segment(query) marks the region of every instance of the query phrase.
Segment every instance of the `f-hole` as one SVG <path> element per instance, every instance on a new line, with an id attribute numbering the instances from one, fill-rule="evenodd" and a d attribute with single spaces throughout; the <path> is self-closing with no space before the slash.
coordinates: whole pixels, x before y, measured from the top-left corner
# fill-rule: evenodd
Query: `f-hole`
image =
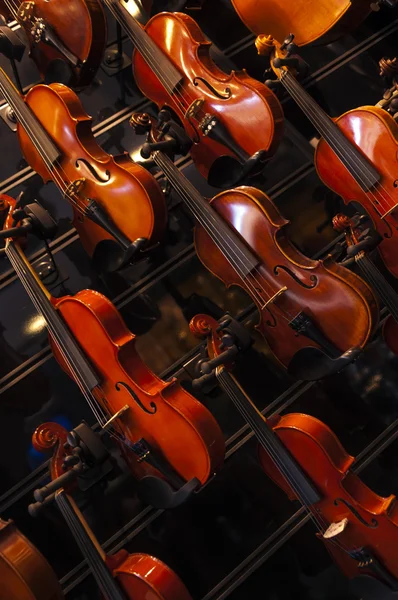
<path id="1" fill-rule="evenodd" d="M 345 499 L 341 498 L 337 498 L 334 502 L 335 506 L 339 506 L 339 503 L 343 503 L 353 514 L 363 525 L 369 528 L 377 528 L 378 526 L 378 521 L 374 518 L 372 518 L 370 523 L 364 520 L 357 510 L 348 502 Z"/>
<path id="2" fill-rule="evenodd" d="M 134 400 L 141 409 L 148 414 L 155 414 L 157 410 L 157 406 L 154 402 L 150 402 L 150 406 L 152 410 L 149 409 L 145 407 L 137 395 L 131 388 L 128 384 L 121 381 L 120 381 L 115 384 L 116 391 L 120 391 L 120 387 L 124 387 L 129 393 Z"/>
<path id="3" fill-rule="evenodd" d="M 219 92 L 205 79 L 201 77 L 195 77 L 193 80 L 194 85 L 197 86 L 199 85 L 199 82 L 201 82 L 218 98 L 222 100 L 226 100 L 230 98 L 231 98 L 232 94 L 231 88 L 227 87 L 225 88 L 224 92 Z"/>
<path id="4" fill-rule="evenodd" d="M 282 270 L 289 274 L 298 284 L 307 289 L 312 289 L 316 286 L 318 282 L 318 278 L 314 275 L 310 275 L 310 281 L 313 282 L 309 285 L 305 283 L 298 278 L 293 271 L 289 269 L 289 268 L 282 265 L 278 265 L 274 267 L 274 271 L 275 275 L 279 275 L 279 271 Z"/>
<path id="5" fill-rule="evenodd" d="M 86 159 L 80 158 L 76 160 L 76 166 L 77 168 L 81 168 L 80 163 L 84 165 L 91 174 L 97 181 L 101 183 L 105 183 L 109 181 L 110 179 L 110 172 L 106 169 L 104 173 L 100 173 L 92 164 L 90 164 Z"/>

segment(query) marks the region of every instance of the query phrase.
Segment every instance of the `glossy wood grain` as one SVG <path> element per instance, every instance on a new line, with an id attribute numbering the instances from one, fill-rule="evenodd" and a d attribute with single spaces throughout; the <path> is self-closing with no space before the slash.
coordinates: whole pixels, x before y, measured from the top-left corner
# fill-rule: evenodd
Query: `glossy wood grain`
<path id="1" fill-rule="evenodd" d="M 344 573 L 350 578 L 368 573 L 374 576 L 374 572 L 360 566 L 343 549 L 367 548 L 373 552 L 378 560 L 396 577 L 398 573 L 398 558 L 395 550 L 398 532 L 398 510 L 395 496 L 384 498 L 377 495 L 364 484 L 350 469 L 355 458 L 348 455 L 332 431 L 322 422 L 310 416 L 301 414 L 289 414 L 273 421 L 272 426 L 274 431 L 315 485 L 322 496 L 322 500 L 309 509 L 327 524 L 338 523 L 347 518 L 348 524 L 344 531 L 334 538 L 336 545 L 321 537 L 332 556 Z M 294 495 L 265 451 L 259 446 L 259 456 L 263 469 L 293 499 Z"/>
<path id="2" fill-rule="evenodd" d="M 16 527 L 13 522 L 0 519 L 0 599 L 5 600 L 59 600 L 64 597 L 56 575 L 44 557 Z"/>
<path id="3" fill-rule="evenodd" d="M 195 130 L 186 118 L 186 111 L 193 101 L 202 98 L 205 102 L 201 111 L 201 119 L 207 114 L 216 115 L 247 158 L 263 148 L 266 152 L 266 159 L 272 158 L 283 134 L 283 113 L 279 102 L 274 94 L 264 85 L 250 77 L 244 72 L 226 74 L 217 67 L 209 56 L 210 45 L 193 19 L 181 13 L 162 13 L 152 18 L 145 28 L 148 34 L 164 52 L 184 78 L 173 95 L 169 95 L 140 54 L 135 50 L 133 57 L 133 69 L 136 82 L 143 94 L 152 100 L 160 107 L 169 106 L 180 118 L 189 137 L 194 140 L 196 136 Z M 230 148 L 201 134 L 199 142 L 194 144 L 191 150 L 192 158 L 202 174 L 206 176 L 217 158 L 224 155 L 235 156 Z M 199 77 L 204 78 L 223 97 L 227 90 L 232 91 L 229 99 L 218 98 L 201 80 L 193 81 Z"/>
<path id="4" fill-rule="evenodd" d="M 296 45 L 302 46 L 313 43 L 329 43 L 345 33 L 350 31 L 360 24 L 371 12 L 370 0 L 296 0 L 288 3 L 283 0 L 232 0 L 235 9 L 246 26 L 258 35 L 269 33 L 282 42 L 290 33 L 294 33 Z"/>
<path id="5" fill-rule="evenodd" d="M 81 87 L 90 84 L 100 65 L 103 55 L 107 38 L 106 21 L 100 0 L 72 0 L 57 2 L 45 0 L 34 0 L 34 17 L 45 21 L 54 31 L 57 37 L 69 51 L 83 63 L 82 67 L 73 67 L 72 79 L 68 83 L 73 86 Z M 63 55 L 54 47 L 43 42 L 35 43 L 31 31 L 32 27 L 31 20 L 24 21 L 18 17 L 18 21 L 25 31 L 30 47 L 30 53 L 44 79 L 47 71 L 53 62 L 62 59 Z M 0 0 L 0 14 L 7 17 L 10 13 L 4 0 Z M 9 3 L 18 10 L 21 5 L 28 3 L 20 0 L 13 0 Z"/>
<path id="6" fill-rule="evenodd" d="M 201 226 L 196 228 L 195 241 L 198 255 L 204 265 L 228 286 L 237 285 L 246 290 L 256 302 L 260 315 L 259 329 L 280 362 L 287 367 L 296 352 L 303 347 L 316 345 L 306 337 L 295 333 L 288 323 L 301 311 L 305 311 L 316 322 L 317 326 L 338 349 L 343 352 L 354 346 L 363 347 L 371 336 L 377 323 L 378 317 L 377 301 L 369 286 L 355 274 L 340 266 L 330 259 L 315 261 L 304 256 L 292 245 L 287 236 L 287 221 L 282 217 L 273 203 L 262 191 L 253 188 L 241 187 L 231 191 L 223 192 L 215 197 L 210 204 L 240 236 L 259 259 L 258 271 L 249 274 L 245 281 L 241 280 L 230 262 L 224 257 Z M 265 303 L 285 285 L 288 289 L 275 303 L 264 308 Z"/>
<path id="7" fill-rule="evenodd" d="M 64 187 L 77 179 L 85 178 L 85 182 L 81 195 L 81 206 L 85 207 L 85 198 L 95 199 L 117 228 L 132 242 L 141 237 L 147 238 L 150 245 L 158 243 L 165 228 L 167 216 L 164 196 L 156 180 L 143 168 L 131 161 L 127 154 L 120 157 L 113 157 L 102 150 L 96 141 L 91 131 L 92 119 L 85 112 L 76 94 L 63 84 L 51 84 L 50 86 L 38 85 L 31 89 L 26 96 L 27 103 L 61 152 L 60 169 L 48 170 L 25 130 L 19 124 L 18 135 L 22 151 L 28 163 L 45 180 L 65 180 Z M 86 251 L 92 256 L 99 251 L 99 245 L 105 240 L 113 239 L 111 235 L 84 216 L 74 208 L 74 223 Z M 92 166 L 93 171 L 78 159 L 85 161 Z"/>
<path id="8" fill-rule="evenodd" d="M 183 583 L 171 569 L 160 560 L 152 556 L 145 554 L 138 553 L 129 555 L 127 559 L 119 566 L 113 569 L 113 573 L 132 599 L 151 600 L 192 600 L 191 596 Z"/>
<path id="9" fill-rule="evenodd" d="M 160 453 L 184 479 L 189 480 L 195 477 L 203 484 L 223 462 L 224 444 L 221 430 L 209 411 L 197 400 L 182 388 L 176 380 L 166 382 L 160 379 L 146 367 L 135 348 L 134 336 L 126 327 L 120 315 L 111 302 L 95 291 L 85 289 L 74 296 L 53 300 L 79 344 L 101 378 L 101 394 L 97 394 L 98 400 L 114 414 L 128 404 L 129 409 L 118 421 L 127 439 L 133 443 L 143 438 L 150 444 L 154 451 Z M 145 461 L 139 463 L 135 454 L 122 446 L 126 459 L 137 478 L 157 471 Z M 65 365 L 58 349 L 52 344 L 54 353 L 60 364 Z M 126 384 L 131 388 L 141 406 L 126 388 Z"/>
<path id="10" fill-rule="evenodd" d="M 396 210 L 383 218 L 385 213 L 398 204 L 398 126 L 391 116 L 380 108 L 370 106 L 356 109 L 348 112 L 336 119 L 336 123 L 348 139 L 353 142 L 376 168 L 381 177 L 379 184 L 369 192 L 365 193 L 340 161 L 338 157 L 326 142 L 322 138 L 316 150 L 315 161 L 318 173 L 323 182 L 343 198 L 346 203 L 354 201 L 362 205 L 372 219 L 375 229 L 379 232 L 383 239 L 378 248 L 384 261 L 393 275 L 398 277 L 398 211 Z M 367 174 L 364 170 L 363 176 L 365 183 Z"/>

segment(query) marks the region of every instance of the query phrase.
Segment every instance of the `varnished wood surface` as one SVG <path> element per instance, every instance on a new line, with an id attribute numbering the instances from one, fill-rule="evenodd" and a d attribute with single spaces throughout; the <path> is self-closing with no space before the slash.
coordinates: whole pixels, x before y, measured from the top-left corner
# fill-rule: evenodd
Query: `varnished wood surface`
<path id="1" fill-rule="evenodd" d="M 72 0 L 52 2 L 45 0 L 34 0 L 34 16 L 43 19 L 54 31 L 59 40 L 63 43 L 65 47 L 84 63 L 82 67 L 72 68 L 72 78 L 68 83 L 73 86 L 81 87 L 90 84 L 100 65 L 106 44 L 107 35 L 105 15 L 100 0 Z M 63 55 L 54 47 L 43 42 L 35 43 L 31 33 L 31 22 L 18 19 L 26 34 L 31 50 L 31 56 L 36 63 L 43 80 L 52 61 L 63 59 Z M 5 0 L 0 0 L 0 14 L 6 17 L 10 15 Z M 23 4 L 22 0 L 11 0 L 11 4 L 16 8 Z"/>
<path id="2" fill-rule="evenodd" d="M 398 212 L 394 211 L 384 218 L 380 217 L 390 208 L 398 204 L 398 126 L 392 117 L 380 108 L 369 106 L 356 109 L 344 114 L 336 120 L 338 127 L 344 132 L 345 136 L 355 144 L 375 167 L 381 176 L 381 180 L 374 189 L 367 193 L 363 191 L 327 143 L 321 138 L 316 150 L 315 162 L 318 173 L 323 182 L 343 198 L 346 203 L 354 201 L 362 205 L 372 219 L 375 229 L 379 232 L 383 240 L 378 247 L 381 255 L 387 267 L 395 277 L 398 277 Z"/>
<path id="3" fill-rule="evenodd" d="M 43 556 L 15 526 L 13 522 L 0 519 L 0 600 L 61 600 L 63 596 L 58 580 L 54 572 Z"/>
<path id="4" fill-rule="evenodd" d="M 61 177 L 69 183 L 83 177 L 86 181 L 80 196 L 96 200 L 119 230 L 132 242 L 141 237 L 148 238 L 150 246 L 160 241 L 167 219 L 165 200 L 157 181 L 147 171 L 130 160 L 127 155 L 115 158 L 103 151 L 94 138 L 91 128 L 92 120 L 85 112 L 76 94 L 63 84 L 51 84 L 50 86 L 38 85 L 31 89 L 26 96 L 27 103 L 61 152 L 60 169 L 49 171 L 24 130 L 19 124 L 18 133 L 22 151 L 28 163 L 46 181 Z M 86 251 L 93 257 L 102 241 L 114 238 L 75 209 L 74 209 L 74 223 Z M 95 169 L 97 176 L 81 163 L 77 164 L 78 159 L 84 159 Z M 85 201 L 80 204 L 84 207 Z"/>
<path id="5" fill-rule="evenodd" d="M 350 31 L 360 24 L 371 12 L 370 0 L 296 0 L 289 2 L 282 0 L 231 0 L 235 9 L 246 26 L 258 35 L 269 33 L 282 42 L 292 32 L 295 36 L 295 43 L 300 46 L 315 43 L 329 43 L 345 33 Z"/>
<path id="6" fill-rule="evenodd" d="M 186 110 L 195 99 L 203 98 L 205 103 L 201 111 L 201 119 L 207 113 L 216 115 L 228 130 L 234 141 L 248 157 L 263 148 L 266 152 L 266 157 L 271 158 L 275 152 L 281 139 L 283 131 L 283 111 L 275 95 L 263 84 L 250 77 L 244 72 L 226 74 L 218 68 L 209 56 L 210 45 L 193 19 L 182 13 L 161 13 L 150 20 L 145 29 L 148 34 L 164 52 L 168 58 L 183 76 L 183 81 L 173 96 L 169 95 L 137 50 L 133 54 L 133 69 L 135 80 L 144 95 L 151 99 L 160 107 L 165 105 L 170 107 L 180 118 L 189 137 L 195 140 L 195 130 L 185 117 Z M 191 150 L 192 158 L 202 174 L 206 176 L 217 158 L 224 155 L 234 156 L 233 152 L 224 145 L 207 137 L 201 136 L 200 142 L 195 144 Z M 223 95 L 230 88 L 232 96 L 228 99 L 220 99 L 202 82 L 194 83 L 195 77 L 202 77 L 219 93 Z"/>
<path id="7" fill-rule="evenodd" d="M 363 347 L 372 335 L 378 320 L 377 301 L 369 286 L 355 274 L 331 261 L 314 261 L 301 254 L 289 241 L 286 230 L 287 221 L 282 217 L 273 203 L 262 191 L 248 187 L 242 187 L 216 195 L 211 205 L 241 237 L 259 259 L 258 273 L 251 273 L 244 283 L 228 260 L 222 255 L 203 228 L 197 226 L 195 234 L 196 249 L 203 264 L 227 285 L 237 285 L 246 290 L 256 303 L 260 313 L 259 329 L 280 362 L 287 367 L 296 352 L 303 347 L 316 345 L 304 335 L 296 335 L 288 323 L 301 311 L 306 312 L 315 322 L 320 331 L 343 353 L 354 346 Z M 263 304 L 284 286 L 289 289 L 273 304 L 264 309 Z M 261 303 L 257 294 L 253 294 L 254 288 L 261 293 Z"/>
<path id="8" fill-rule="evenodd" d="M 394 577 L 398 577 L 398 558 L 395 550 L 398 531 L 398 513 L 395 495 L 385 498 L 379 496 L 367 487 L 350 469 L 355 458 L 347 454 L 334 434 L 324 423 L 310 416 L 301 414 L 290 414 L 273 423 L 273 429 L 283 443 L 290 451 L 303 470 L 314 484 L 322 496 L 322 500 L 310 508 L 316 516 L 327 524 L 338 523 L 347 518 L 349 522 L 345 530 L 335 539 L 339 545 L 335 545 L 322 538 L 328 550 L 342 571 L 350 578 L 363 574 L 374 574 L 368 569 L 360 567 L 341 547 L 350 549 L 369 548 Z M 293 494 L 263 448 L 259 446 L 259 457 L 265 472 L 293 498 Z M 347 503 L 356 511 L 361 520 L 348 508 Z"/>
<path id="9" fill-rule="evenodd" d="M 176 380 L 164 382 L 148 369 L 135 350 L 134 336 L 126 327 L 120 315 L 111 302 L 95 291 L 84 290 L 72 297 L 66 297 L 53 301 L 81 347 L 101 378 L 101 393 L 98 397 L 100 404 L 105 402 L 113 415 L 127 404 L 130 409 L 118 421 L 126 437 L 133 442 L 143 438 L 151 445 L 155 452 L 160 452 L 186 481 L 197 477 L 201 483 L 205 482 L 222 463 L 224 454 L 224 444 L 221 430 L 210 412 L 197 400 L 182 388 Z M 131 468 L 138 477 L 154 472 L 154 468 L 145 462 L 137 463 L 136 454 L 120 445 Z M 147 410 L 145 412 L 123 386 L 116 386 L 120 382 L 127 383 Z M 57 348 L 52 344 L 54 353 L 60 364 L 65 364 Z"/>

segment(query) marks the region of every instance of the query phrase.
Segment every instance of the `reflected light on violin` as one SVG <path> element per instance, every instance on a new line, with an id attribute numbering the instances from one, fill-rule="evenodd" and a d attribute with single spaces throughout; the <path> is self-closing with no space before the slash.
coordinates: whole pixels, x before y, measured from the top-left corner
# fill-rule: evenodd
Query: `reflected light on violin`
<path id="1" fill-rule="evenodd" d="M 40 315 L 39 315 L 32 317 L 26 324 L 24 328 L 24 332 L 29 335 L 34 335 L 40 333 L 42 330 L 46 329 L 46 322 L 44 318 Z"/>

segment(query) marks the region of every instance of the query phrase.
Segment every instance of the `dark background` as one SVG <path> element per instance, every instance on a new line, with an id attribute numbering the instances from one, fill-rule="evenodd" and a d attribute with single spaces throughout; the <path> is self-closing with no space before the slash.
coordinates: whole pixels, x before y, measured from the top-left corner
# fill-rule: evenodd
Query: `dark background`
<path id="1" fill-rule="evenodd" d="M 200 398 L 218 419 L 227 440 L 227 459 L 221 472 L 186 505 L 171 511 L 158 511 L 139 502 L 134 481 L 120 460 L 120 474 L 112 480 L 105 492 L 88 494 L 83 503 L 86 517 L 108 552 L 123 546 L 130 552 L 146 552 L 162 559 L 181 576 L 195 600 L 263 598 L 271 599 L 358 598 L 328 557 L 311 524 L 304 521 L 299 505 L 291 502 L 263 473 L 256 459 L 256 445 L 230 401 L 218 390 Z M 236 288 L 228 290 L 201 266 L 192 246 L 192 221 L 173 194 L 170 199 L 169 228 L 164 243 L 146 262 L 126 270 L 122 274 L 103 277 L 94 271 L 70 223 L 71 210 L 52 183 L 44 186 L 23 160 L 15 133 L 0 119 L 2 159 L 0 163 L 0 192 L 15 196 L 23 189 L 26 201 L 38 199 L 59 223 L 59 232 L 51 246 L 60 272 L 52 293 L 57 297 L 91 287 L 104 293 L 117 305 L 131 330 L 138 335 L 137 346 L 147 366 L 165 379 L 176 374 L 190 390 L 194 359 L 199 353 L 198 340 L 189 333 L 188 322 L 197 312 L 209 312 L 217 318 L 228 309 L 253 329 L 257 318 L 249 297 Z M 74 383 L 61 370 L 50 353 L 46 333 L 32 305 L 6 259 L 0 259 L 0 515 L 12 519 L 50 561 L 61 580 L 67 599 L 74 600 L 98 597 L 94 583 L 71 536 L 54 507 L 33 520 L 26 511 L 34 489 L 48 480 L 48 463 L 31 448 L 31 434 L 41 422 L 56 420 L 71 430 L 83 419 L 93 425 L 94 419 Z M 237 376 L 261 409 L 275 401 L 275 411 L 304 412 L 320 418 L 334 430 L 350 455 L 365 452 L 377 435 L 387 442 L 385 451 L 372 454 L 360 477 L 377 492 L 384 495 L 398 493 L 398 465 L 395 439 L 398 429 L 397 357 L 390 353 L 379 334 L 357 362 L 337 376 L 316 384 L 293 383 L 278 365 L 254 330 L 255 345 L 239 362 Z M 291 220 L 290 236 L 296 245 L 310 257 L 320 252 L 336 237 L 330 223 L 331 217 L 343 208 L 342 201 L 320 183 L 312 161 L 313 148 L 308 142 L 317 134 L 293 102 L 287 99 L 283 102 L 286 117 L 299 133 L 295 142 L 289 129 L 259 186 L 268 192 L 285 217 Z M 397 54 L 398 12 L 385 10 L 373 15 L 356 31 L 328 47 L 305 49 L 301 53 L 310 66 L 312 77 L 309 90 L 332 117 L 361 105 L 374 104 L 381 99 L 385 87 L 378 73 L 378 59 Z M 129 67 L 111 77 L 100 68 L 91 87 L 79 94 L 85 108 L 93 118 L 97 140 L 108 153 L 135 152 L 143 140 L 135 135 L 127 123 L 133 111 L 155 109 L 137 91 Z M 240 67 L 261 80 L 267 64 L 256 53 L 253 36 L 246 30 L 227 1 L 212 1 L 192 14 L 218 49 L 217 60 L 225 68 Z M 181 160 L 186 175 L 207 197 L 218 192 L 208 187 L 189 159 Z M 39 82 L 38 72 L 26 53 L 19 70 L 24 88 Z M 31 239 L 27 251 L 36 266 L 46 258 L 39 243 Z M 115 42 L 116 26 L 109 16 L 109 45 Z M 131 44 L 124 39 L 124 53 L 131 55 Z M 6 60 L 0 57 L 0 65 L 12 74 Z"/>

